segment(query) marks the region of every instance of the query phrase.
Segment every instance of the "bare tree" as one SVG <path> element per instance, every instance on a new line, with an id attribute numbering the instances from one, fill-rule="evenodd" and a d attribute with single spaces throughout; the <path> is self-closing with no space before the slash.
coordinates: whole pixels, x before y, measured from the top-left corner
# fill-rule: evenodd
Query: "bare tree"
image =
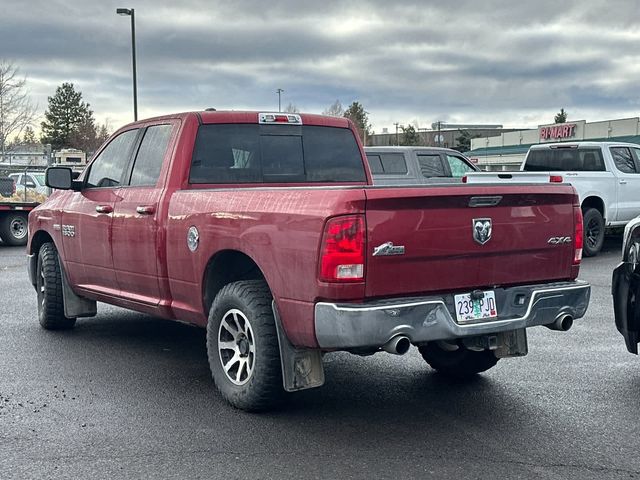
<path id="1" fill-rule="evenodd" d="M 324 115 L 333 116 L 337 117 L 341 117 L 343 116 L 345 112 L 343 107 L 340 101 L 336 100 L 333 104 L 329 106 L 326 110 L 321 113 Z"/>
<path id="2" fill-rule="evenodd" d="M 32 105 L 26 86 L 26 77 L 20 77 L 18 68 L 12 63 L 5 60 L 0 60 L 0 150 L 2 161 L 5 159 L 5 147 L 9 137 L 21 135 L 24 129 L 35 122 L 37 107 Z"/>
<path id="3" fill-rule="evenodd" d="M 291 103 L 289 103 L 285 110 L 285 112 L 290 113 L 298 113 L 300 112 L 298 108 L 295 104 Z"/>

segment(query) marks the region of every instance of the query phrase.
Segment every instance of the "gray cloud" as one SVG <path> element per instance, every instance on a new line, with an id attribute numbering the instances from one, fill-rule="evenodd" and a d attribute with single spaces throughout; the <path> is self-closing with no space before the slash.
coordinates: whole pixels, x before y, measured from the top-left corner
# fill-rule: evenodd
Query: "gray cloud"
<path id="1" fill-rule="evenodd" d="M 0 57 L 14 60 L 29 77 L 32 93 L 44 111 L 46 99 L 62 81 L 73 81 L 93 107 L 99 120 L 110 118 L 115 127 L 131 118 L 131 95 L 129 18 L 116 16 L 114 8 L 124 6 L 136 8 L 138 63 L 139 109 L 143 116 L 210 106 L 233 109 L 274 109 L 277 104 L 276 88 L 284 88 L 283 104 L 294 103 L 304 111 L 320 112 L 338 98 L 346 105 L 357 99 L 364 104 L 377 131 L 396 122 L 416 122 L 425 126 L 440 118 L 458 122 L 488 122 L 516 126 L 529 126 L 546 122 L 563 106 L 573 118 L 596 120 L 637 115 L 638 18 L 640 1 L 523 2 L 487 1 L 422 2 L 414 1 L 261 1 L 253 0 L 225 1 L 186 0 L 179 2 L 136 0 L 129 3 L 70 0 L 22 2 L 3 0 L 4 14 L 0 21 Z"/>

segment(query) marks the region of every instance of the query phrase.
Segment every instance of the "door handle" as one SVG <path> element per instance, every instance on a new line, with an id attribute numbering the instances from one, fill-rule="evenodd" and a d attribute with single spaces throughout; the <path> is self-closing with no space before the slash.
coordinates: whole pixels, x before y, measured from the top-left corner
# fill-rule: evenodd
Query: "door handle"
<path id="1" fill-rule="evenodd" d="M 620 179 L 619 182 L 621 184 L 627 184 L 627 181 L 624 179 Z"/>
<path id="2" fill-rule="evenodd" d="M 137 206 L 135 211 L 139 214 L 144 215 L 150 215 L 154 213 L 155 213 L 155 206 L 151 205 L 141 205 L 143 206 Z"/>
<path id="3" fill-rule="evenodd" d="M 96 212 L 104 214 L 108 214 L 113 212 L 113 207 L 109 205 L 100 205 L 96 206 Z"/>

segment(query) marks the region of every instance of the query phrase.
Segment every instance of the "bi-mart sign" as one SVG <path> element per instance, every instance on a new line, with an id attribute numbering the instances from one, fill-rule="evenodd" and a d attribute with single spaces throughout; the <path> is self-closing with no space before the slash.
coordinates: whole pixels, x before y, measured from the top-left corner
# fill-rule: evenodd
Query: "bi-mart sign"
<path id="1" fill-rule="evenodd" d="M 576 135 L 576 123 L 565 123 L 549 126 L 543 126 L 539 127 L 539 137 L 540 141 L 556 140 L 560 140 L 574 138 Z"/>

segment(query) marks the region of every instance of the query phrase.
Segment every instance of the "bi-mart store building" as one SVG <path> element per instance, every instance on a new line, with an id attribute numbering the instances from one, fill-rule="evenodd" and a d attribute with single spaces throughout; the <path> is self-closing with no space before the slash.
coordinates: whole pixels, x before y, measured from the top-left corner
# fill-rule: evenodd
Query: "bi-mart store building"
<path id="1" fill-rule="evenodd" d="M 525 157 L 530 146 L 535 144 L 544 143 L 586 141 L 614 141 L 634 143 L 640 144 L 640 117 L 587 123 L 583 120 L 550 125 L 541 125 L 536 129 L 519 130 L 503 133 L 497 136 L 475 138 L 471 140 L 471 150 L 464 153 L 483 170 L 498 171 L 518 170 Z"/>

